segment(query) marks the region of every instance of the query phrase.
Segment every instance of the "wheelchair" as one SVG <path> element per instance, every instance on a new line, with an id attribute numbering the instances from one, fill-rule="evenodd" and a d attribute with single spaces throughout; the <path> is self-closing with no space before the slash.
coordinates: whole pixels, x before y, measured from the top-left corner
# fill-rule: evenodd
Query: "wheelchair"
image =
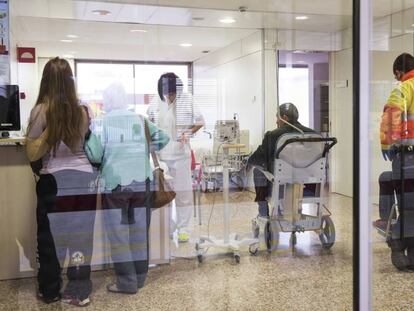
<path id="1" fill-rule="evenodd" d="M 313 231 L 318 234 L 323 248 L 329 249 L 335 244 L 335 228 L 327 205 L 328 199 L 328 194 L 325 186 L 326 182 L 327 158 L 329 151 L 337 142 L 336 138 L 325 138 L 316 133 L 289 133 L 281 136 L 276 143 L 276 149 L 273 173 L 259 169 L 271 184 L 271 195 L 269 202 L 270 217 L 264 217 L 258 216 L 252 220 L 253 237 L 260 241 L 255 244 L 251 244 L 249 248 L 250 253 L 254 255 L 258 252 L 260 245 L 264 243 L 269 252 L 275 251 L 279 243 L 279 237 L 281 232 L 291 233 L 290 242 L 293 251 L 297 241 L 296 234 L 307 231 Z M 304 188 L 309 185 L 313 188 L 311 193 L 304 193 Z"/>
<path id="2" fill-rule="evenodd" d="M 384 239 L 391 251 L 391 262 L 398 270 L 406 270 L 408 265 L 412 267 L 414 243 L 414 159 L 414 148 L 411 146 L 400 145 L 395 147 L 395 156 L 392 162 L 392 179 L 394 191 L 393 192 L 393 203 L 387 218 L 384 222 L 373 221 L 373 226 Z M 398 255 L 393 256 L 394 252 Z"/>

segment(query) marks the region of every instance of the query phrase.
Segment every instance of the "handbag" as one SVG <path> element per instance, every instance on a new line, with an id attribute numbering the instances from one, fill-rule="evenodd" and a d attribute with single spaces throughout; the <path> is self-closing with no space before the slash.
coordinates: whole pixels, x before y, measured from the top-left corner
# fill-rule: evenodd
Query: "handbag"
<path id="1" fill-rule="evenodd" d="M 93 166 L 98 167 L 99 167 L 102 161 L 104 150 L 103 146 L 102 146 L 100 138 L 96 135 L 89 129 L 85 135 L 84 148 L 85 153 L 89 161 Z M 83 106 L 84 112 L 85 112 L 88 119 L 88 125 L 90 125 L 91 121 L 88 110 L 86 106 Z"/>
<path id="2" fill-rule="evenodd" d="M 99 137 L 89 130 L 85 137 L 84 148 L 85 153 L 88 159 L 93 166 L 98 166 L 102 163 L 103 153 L 104 155 L 104 150 L 100 140 Z"/>
<path id="3" fill-rule="evenodd" d="M 162 170 L 160 166 L 156 155 L 154 151 L 150 151 L 150 144 L 151 138 L 148 125 L 146 121 L 144 121 L 145 130 L 145 134 L 147 142 L 148 153 L 150 154 L 152 158 L 154 163 L 153 178 L 153 185 L 151 192 L 151 196 L 153 208 L 159 208 L 164 206 L 168 204 L 173 201 L 176 195 L 171 186 L 165 178 L 163 168 Z"/>
<path id="4" fill-rule="evenodd" d="M 34 139 L 32 139 L 28 137 L 27 136 L 25 140 L 26 150 L 26 155 L 30 162 L 34 162 L 41 159 L 46 153 L 50 151 L 51 148 L 47 142 L 48 132 L 47 127 L 38 138 Z"/>

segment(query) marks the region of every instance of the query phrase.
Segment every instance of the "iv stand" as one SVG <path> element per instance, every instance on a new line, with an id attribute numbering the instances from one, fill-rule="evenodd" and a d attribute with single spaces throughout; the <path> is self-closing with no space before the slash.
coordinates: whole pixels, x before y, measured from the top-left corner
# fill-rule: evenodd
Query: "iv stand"
<path id="1" fill-rule="evenodd" d="M 230 215 L 228 199 L 229 197 L 229 162 L 228 157 L 229 153 L 229 149 L 237 149 L 239 150 L 246 146 L 243 144 L 223 144 L 223 195 L 224 205 L 223 209 L 224 223 L 224 236 L 222 240 L 216 239 L 213 237 L 201 236 L 199 242 L 195 246 L 199 263 L 203 262 L 203 254 L 211 247 L 215 247 L 225 249 L 231 254 L 232 254 L 237 264 L 240 262 L 240 252 L 239 254 L 240 247 L 260 243 L 257 238 L 239 240 L 236 233 L 230 233 Z"/>

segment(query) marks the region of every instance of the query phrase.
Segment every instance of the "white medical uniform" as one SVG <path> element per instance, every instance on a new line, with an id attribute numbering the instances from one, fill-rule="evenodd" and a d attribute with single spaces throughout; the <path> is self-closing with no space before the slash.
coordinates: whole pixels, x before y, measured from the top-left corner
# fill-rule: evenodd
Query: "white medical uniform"
<path id="1" fill-rule="evenodd" d="M 190 223 L 194 204 L 193 199 L 191 169 L 191 151 L 190 144 L 178 141 L 183 132 L 188 132 L 191 127 L 195 125 L 204 125 L 204 120 L 202 116 L 195 107 L 192 95 L 188 93 L 177 94 L 176 100 L 170 104 L 161 100 L 158 96 L 155 100 L 151 102 L 148 112 L 149 118 L 170 136 L 170 141 L 159 153 L 160 160 L 168 165 L 168 175 L 172 177 L 171 185 L 176 193 L 175 203 L 177 216 L 176 222 L 172 221 L 172 232 L 178 229 L 179 233 L 184 232 L 191 233 Z"/>

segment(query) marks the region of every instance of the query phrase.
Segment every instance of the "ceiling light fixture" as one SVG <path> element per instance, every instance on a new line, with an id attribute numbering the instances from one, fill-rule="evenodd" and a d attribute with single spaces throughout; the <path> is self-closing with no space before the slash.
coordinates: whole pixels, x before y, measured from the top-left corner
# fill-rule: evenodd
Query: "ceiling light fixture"
<path id="1" fill-rule="evenodd" d="M 111 14 L 111 12 L 107 10 L 94 10 L 91 12 L 95 15 L 106 16 Z"/>
<path id="2" fill-rule="evenodd" d="M 147 33 L 147 30 L 141 29 L 131 29 L 130 32 L 133 33 Z"/>
<path id="3" fill-rule="evenodd" d="M 231 24 L 236 22 L 237 21 L 233 18 L 231 17 L 227 17 L 219 20 L 221 21 L 219 22 L 226 24 Z"/>
<path id="4" fill-rule="evenodd" d="M 193 17 L 192 19 L 195 21 L 203 21 L 204 19 L 204 17 Z"/>
<path id="5" fill-rule="evenodd" d="M 296 16 L 295 19 L 298 20 L 306 20 L 310 18 L 307 16 Z"/>
<path id="6" fill-rule="evenodd" d="M 183 47 L 190 47 L 193 45 L 190 43 L 181 43 L 180 46 Z"/>
<path id="7" fill-rule="evenodd" d="M 74 41 L 73 40 L 67 39 L 63 39 L 59 41 L 66 43 L 70 43 Z"/>
<path id="8" fill-rule="evenodd" d="M 78 38 L 78 36 L 73 34 L 69 34 L 65 36 L 68 38 Z"/>

